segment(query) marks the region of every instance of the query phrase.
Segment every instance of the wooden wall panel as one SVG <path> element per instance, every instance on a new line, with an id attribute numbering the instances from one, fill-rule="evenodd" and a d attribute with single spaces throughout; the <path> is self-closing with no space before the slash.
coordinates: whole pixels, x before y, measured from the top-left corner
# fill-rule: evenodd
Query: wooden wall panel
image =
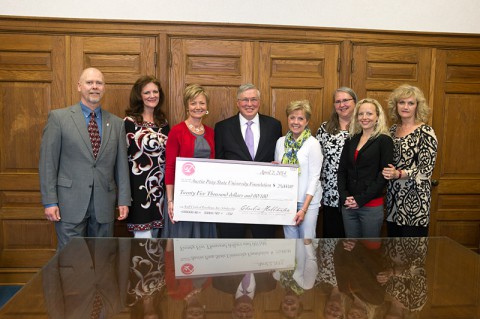
<path id="1" fill-rule="evenodd" d="M 83 69 L 90 67 L 98 68 L 104 74 L 106 83 L 106 92 L 101 105 L 106 109 L 122 118 L 125 116 L 125 109 L 128 107 L 129 95 L 132 86 L 139 76 L 147 74 L 157 76 L 155 66 L 157 52 L 156 47 L 156 39 L 153 37 L 103 37 L 89 36 L 87 37 L 71 37 L 71 51 L 72 59 L 71 63 L 72 71 L 72 79 L 78 79 Z M 73 80 L 71 89 L 70 104 L 78 103 L 79 95 L 77 88 L 77 82 Z"/>
<path id="2" fill-rule="evenodd" d="M 0 282 L 12 282 L 25 279 L 25 275 L 30 276 L 50 259 L 54 252 L 55 244 L 52 224 L 46 222 L 39 199 L 38 162 L 41 135 L 49 110 L 53 107 L 65 104 L 65 41 L 64 37 L 58 36 L 11 34 L 0 34 L 0 241 Z"/>
<path id="3" fill-rule="evenodd" d="M 433 96 L 434 113 L 433 118 L 433 123 L 439 143 L 436 172 L 439 183 L 437 190 L 439 195 L 438 200 L 438 218 L 433 220 L 434 234 L 441 236 L 446 235 L 474 250 L 478 249 L 480 241 L 480 235 L 477 228 L 480 223 L 480 209 L 478 205 L 480 181 L 480 168 L 477 160 L 480 156 L 480 151 L 476 146 L 480 132 L 478 123 L 480 119 L 480 80 L 479 76 L 480 50 L 465 51 L 461 50 L 438 50 L 436 54 L 435 92 Z"/>
<path id="4" fill-rule="evenodd" d="M 231 25 L 201 23 L 197 24 L 95 20 L 46 19 L 13 17 L 0 17 L 0 283 L 24 281 L 53 254 L 55 249 L 53 225 L 45 222 L 40 202 L 37 166 L 41 132 L 50 110 L 78 102 L 77 80 L 83 68 L 90 66 L 98 67 L 106 74 L 107 90 L 103 103 L 105 108 L 123 118 L 131 86 L 140 75 L 153 74 L 160 78 L 167 96 L 165 110 L 172 126 L 185 118 L 182 100 L 183 90 L 187 84 L 198 83 L 205 86 L 211 96 L 210 113 L 204 123 L 213 127 L 218 121 L 237 113 L 236 92 L 239 85 L 249 82 L 258 85 L 262 94 L 261 112 L 280 118 L 286 131 L 285 107 L 291 99 L 310 99 L 313 111 L 310 127 L 314 132 L 320 123 L 328 118 L 332 109 L 332 92 L 340 85 L 350 85 L 361 97 L 374 97 L 383 104 L 393 88 L 406 82 L 418 86 L 423 90 L 433 109 L 433 126 L 439 139 L 439 153 L 434 178 L 440 182 L 433 192 L 431 234 L 451 236 L 473 248 L 480 235 L 478 227 L 480 220 L 479 212 L 474 207 L 480 193 L 480 172 L 474 162 L 479 156 L 475 142 L 479 135 L 480 49 L 480 35 L 432 34 L 362 30 L 344 30 L 297 27 Z M 115 233 L 120 234 L 125 228 L 124 224 L 116 223 Z M 46 248 L 37 249 L 35 243 Z"/>
<path id="5" fill-rule="evenodd" d="M 354 45 L 353 51 L 352 74 L 352 87 L 356 92 L 359 99 L 367 97 L 373 98 L 379 101 L 382 106 L 386 109 L 388 96 L 390 95 L 391 91 L 400 85 L 406 83 L 420 87 L 425 92 L 428 101 L 429 86 L 430 82 L 431 60 L 431 49 L 423 47 L 405 46 L 387 46 L 365 45 Z"/>
<path id="6" fill-rule="evenodd" d="M 202 85 L 207 91 L 210 97 L 209 114 L 204 120 L 204 124 L 214 128 L 215 123 L 237 113 L 236 101 L 236 91 L 241 84 L 253 82 L 253 44 L 247 41 L 211 40 L 181 39 L 172 38 L 171 43 L 171 57 L 170 80 L 171 84 L 169 114 L 172 126 L 186 119 L 185 109 L 183 105 L 183 91 L 186 86 L 195 83 Z"/>
<path id="7" fill-rule="evenodd" d="M 339 57 L 339 46 L 331 44 L 291 43 L 270 43 L 262 42 L 260 46 L 259 55 L 260 55 L 258 79 L 261 92 L 265 92 L 261 112 L 272 115 L 281 121 L 284 133 L 288 132 L 287 119 L 285 112 L 288 103 L 294 100 L 309 100 L 312 110 L 312 116 L 308 124 L 314 135 L 323 120 L 329 117 L 332 106 L 332 94 L 338 85 L 338 74 L 337 70 Z"/>

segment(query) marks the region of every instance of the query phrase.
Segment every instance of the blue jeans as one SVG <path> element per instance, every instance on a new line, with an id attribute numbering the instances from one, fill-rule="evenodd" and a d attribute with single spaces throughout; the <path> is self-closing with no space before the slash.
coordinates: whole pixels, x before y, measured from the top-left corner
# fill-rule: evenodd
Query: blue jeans
<path id="1" fill-rule="evenodd" d="M 285 238 L 305 238 L 309 239 L 316 238 L 316 228 L 319 209 L 318 207 L 310 208 L 310 206 L 305 215 L 305 219 L 301 224 L 297 226 L 293 225 L 287 225 L 283 226 Z M 297 210 L 303 206 L 303 203 L 297 203 Z"/>
<path id="2" fill-rule="evenodd" d="M 357 209 L 347 209 L 342 206 L 342 214 L 345 230 L 345 234 L 347 238 L 376 238 L 380 237 L 382 225 L 383 225 L 384 214 L 383 205 L 373 207 L 366 207 L 364 206 Z"/>

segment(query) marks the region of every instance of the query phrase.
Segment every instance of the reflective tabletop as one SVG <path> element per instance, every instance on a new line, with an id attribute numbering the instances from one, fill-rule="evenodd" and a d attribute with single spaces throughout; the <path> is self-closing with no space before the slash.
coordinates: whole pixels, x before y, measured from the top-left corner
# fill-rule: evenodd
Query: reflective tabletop
<path id="1" fill-rule="evenodd" d="M 480 318 L 480 256 L 451 240 L 443 238 L 386 238 L 367 240 L 327 239 L 179 239 L 75 238 L 31 279 L 0 311 L 0 318 L 192 318 L 261 318 L 265 319 L 284 318 L 450 318 Z"/>

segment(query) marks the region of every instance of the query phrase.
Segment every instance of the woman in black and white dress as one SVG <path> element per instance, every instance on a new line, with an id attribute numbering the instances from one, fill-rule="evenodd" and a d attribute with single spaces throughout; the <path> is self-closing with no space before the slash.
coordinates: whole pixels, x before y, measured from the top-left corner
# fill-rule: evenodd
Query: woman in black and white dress
<path id="1" fill-rule="evenodd" d="M 333 93 L 333 109 L 329 120 L 322 123 L 316 133 L 316 137 L 321 146 L 323 155 L 324 156 L 321 175 L 320 177 L 322 185 L 323 193 L 322 199 L 323 205 L 323 238 L 341 238 L 345 237 L 343 222 L 339 202 L 339 196 L 337 182 L 337 174 L 340 158 L 345 141 L 349 135 L 348 132 L 348 127 L 351 120 L 354 108 L 357 101 L 357 95 L 351 88 L 345 87 L 340 87 Z"/>
<path id="2" fill-rule="evenodd" d="M 393 91 L 389 99 L 388 106 L 391 119 L 394 123 L 389 132 L 394 140 L 394 152 L 393 165 L 390 165 L 383 170 L 384 177 L 389 180 L 387 187 L 387 231 L 389 237 L 427 237 L 430 215 L 431 193 L 431 177 L 435 164 L 438 144 L 433 128 L 424 123 L 428 122 L 429 108 L 423 93 L 419 88 L 409 85 L 402 85 Z"/>

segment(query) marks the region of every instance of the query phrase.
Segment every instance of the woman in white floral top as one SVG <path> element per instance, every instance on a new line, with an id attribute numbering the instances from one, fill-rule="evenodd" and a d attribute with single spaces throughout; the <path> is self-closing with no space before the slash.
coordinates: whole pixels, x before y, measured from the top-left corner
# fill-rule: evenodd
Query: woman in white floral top
<path id="1" fill-rule="evenodd" d="M 388 106 L 393 125 L 389 131 L 394 141 L 394 152 L 393 165 L 390 165 L 383 170 L 384 177 L 389 180 L 387 188 L 387 231 L 389 237 L 428 237 L 431 197 L 431 177 L 435 164 L 438 144 L 433 128 L 424 123 L 428 122 L 429 109 L 423 93 L 419 88 L 409 85 L 402 85 L 393 91 L 389 99 Z"/>
<path id="2" fill-rule="evenodd" d="M 345 238 L 343 222 L 339 202 L 339 196 L 337 184 L 337 174 L 340 158 L 345 141 L 348 136 L 348 128 L 357 100 L 357 95 L 351 88 L 345 87 L 340 87 L 333 93 L 333 109 L 330 118 L 327 122 L 323 122 L 315 135 L 321 146 L 324 157 L 320 179 L 322 184 L 323 194 L 323 238 Z"/>

